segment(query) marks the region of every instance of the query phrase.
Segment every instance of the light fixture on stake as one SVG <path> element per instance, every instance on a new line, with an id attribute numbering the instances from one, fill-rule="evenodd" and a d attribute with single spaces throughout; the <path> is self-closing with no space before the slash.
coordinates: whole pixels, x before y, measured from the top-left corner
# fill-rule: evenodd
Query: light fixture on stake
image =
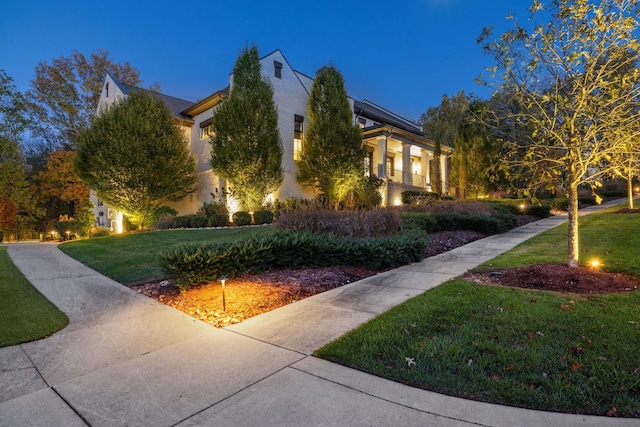
<path id="1" fill-rule="evenodd" d="M 223 275 L 219 279 L 222 285 L 222 297 L 223 307 L 223 311 L 226 311 L 225 289 L 225 283 L 228 279 L 227 277 Z"/>

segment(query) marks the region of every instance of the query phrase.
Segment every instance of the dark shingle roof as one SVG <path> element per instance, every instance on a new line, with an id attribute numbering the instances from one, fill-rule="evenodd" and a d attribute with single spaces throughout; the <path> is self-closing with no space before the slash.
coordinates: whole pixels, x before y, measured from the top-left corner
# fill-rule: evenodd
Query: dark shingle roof
<path id="1" fill-rule="evenodd" d="M 172 115 L 177 118 L 183 118 L 188 119 L 189 117 L 181 113 L 194 104 L 194 102 L 174 97 L 145 89 L 122 83 L 119 83 L 125 94 L 135 91 L 140 91 L 146 93 L 166 104 L 170 110 Z"/>
<path id="2" fill-rule="evenodd" d="M 140 91 L 148 94 L 157 99 L 162 101 L 169 109 L 173 117 L 180 119 L 189 119 L 191 118 L 181 113 L 194 104 L 194 102 L 174 97 L 157 92 L 123 83 L 112 74 L 108 73 L 113 82 L 116 84 L 125 95 L 133 91 Z"/>
<path id="3" fill-rule="evenodd" d="M 422 134 L 420 126 L 415 124 L 408 120 L 394 114 L 366 100 L 360 101 L 354 100 L 354 112 L 356 115 L 366 117 L 377 122 L 393 126 L 413 133 Z"/>

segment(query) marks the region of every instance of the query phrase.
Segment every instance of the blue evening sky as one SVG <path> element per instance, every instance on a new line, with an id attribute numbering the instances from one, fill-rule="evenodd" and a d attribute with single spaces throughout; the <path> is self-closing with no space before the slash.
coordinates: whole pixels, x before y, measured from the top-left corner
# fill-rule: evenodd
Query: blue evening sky
<path id="1" fill-rule="evenodd" d="M 68 55 L 75 49 L 87 56 L 98 49 L 106 49 L 117 63 L 127 61 L 140 70 L 144 86 L 159 81 L 163 93 L 194 101 L 225 87 L 239 50 L 246 44 L 257 44 L 262 56 L 279 48 L 295 70 L 311 76 L 321 67 L 331 62 L 343 73 L 348 93 L 357 99 L 367 99 L 410 119 L 416 119 L 429 107 L 439 104 L 442 94 L 452 94 L 461 90 L 487 98 L 491 90 L 478 86 L 473 80 L 492 62 L 475 42 L 482 28 L 491 25 L 502 31 L 510 26 L 504 16 L 512 12 L 525 21 L 530 0 L 409 0 L 383 1 L 319 0 L 313 1 L 253 0 L 204 1 L 132 0 L 24 0 L 0 2 L 0 65 L 15 82 L 19 90 L 27 91 L 37 63 Z"/>

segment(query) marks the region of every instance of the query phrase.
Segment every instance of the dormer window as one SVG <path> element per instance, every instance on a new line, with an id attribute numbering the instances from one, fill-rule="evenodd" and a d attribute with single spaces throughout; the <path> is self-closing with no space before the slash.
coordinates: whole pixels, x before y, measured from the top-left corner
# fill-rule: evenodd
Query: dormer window
<path id="1" fill-rule="evenodd" d="M 109 96 L 109 82 L 107 82 L 105 86 L 106 96 L 107 99 Z"/>
<path id="2" fill-rule="evenodd" d="M 274 74 L 275 78 L 280 79 L 281 79 L 282 73 L 282 63 L 278 62 L 279 61 L 274 61 Z"/>

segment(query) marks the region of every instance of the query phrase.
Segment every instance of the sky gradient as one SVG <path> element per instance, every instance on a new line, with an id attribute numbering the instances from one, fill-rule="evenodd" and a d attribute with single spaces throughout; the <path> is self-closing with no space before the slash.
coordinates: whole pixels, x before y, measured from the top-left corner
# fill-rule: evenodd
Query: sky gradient
<path id="1" fill-rule="evenodd" d="M 3 1 L 0 7 L 0 68 L 13 78 L 19 90 L 26 91 L 38 62 L 51 60 L 78 50 L 87 56 L 99 49 L 106 49 L 117 63 L 127 61 L 139 69 L 145 86 L 158 81 L 164 94 L 195 101 L 225 87 L 239 50 L 246 44 L 257 44 L 262 56 L 279 48 L 294 69 L 310 76 L 322 66 L 332 63 L 343 73 L 348 93 L 359 100 L 367 99 L 410 119 L 416 119 L 430 107 L 439 104 L 442 94 L 452 94 L 461 90 L 487 98 L 492 92 L 473 81 L 491 62 L 475 42 L 483 27 L 493 25 L 499 33 L 510 26 L 504 17 L 513 12 L 522 20 L 526 19 L 529 0 L 421 0 L 377 1 L 324 0 L 307 2 L 242 0 L 181 2 L 162 0 L 27 0 L 22 1 Z"/>

